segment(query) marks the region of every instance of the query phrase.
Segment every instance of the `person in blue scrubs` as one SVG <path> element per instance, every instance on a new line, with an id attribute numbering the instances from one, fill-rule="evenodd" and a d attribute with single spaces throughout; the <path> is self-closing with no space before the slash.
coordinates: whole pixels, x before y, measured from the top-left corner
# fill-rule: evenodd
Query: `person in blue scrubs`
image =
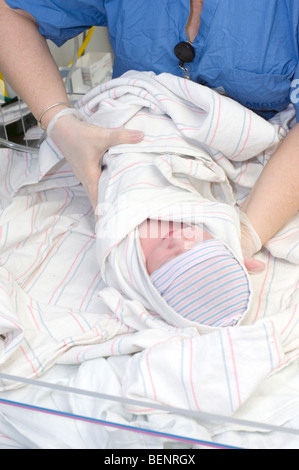
<path id="1" fill-rule="evenodd" d="M 182 68 L 187 67 L 191 80 L 219 90 L 267 119 L 293 102 L 299 120 L 299 40 L 298 36 L 299 14 L 299 0 L 80 0 L 65 1 L 59 0 L 0 0 L 0 69 L 16 92 L 26 101 L 37 118 L 42 115 L 42 124 L 46 129 L 53 117 L 66 107 L 67 97 L 56 65 L 50 53 L 45 39 L 50 39 L 58 46 L 94 25 L 108 27 L 111 44 L 115 55 L 114 78 L 129 70 L 153 71 L 158 74 L 166 72 L 182 76 Z M 298 122 L 266 166 L 254 189 L 245 203 L 243 208 L 264 245 L 299 209 L 299 126 Z M 98 180 L 100 175 L 100 161 L 107 148 L 120 143 L 137 142 L 142 139 L 142 133 L 133 131 L 98 129 L 80 122 L 72 114 L 59 118 L 55 125 L 55 136 L 75 173 L 84 186 L 91 201 L 96 205 Z M 175 45 L 182 42 L 192 44 L 195 55 L 192 61 L 182 64 L 174 52 Z"/>

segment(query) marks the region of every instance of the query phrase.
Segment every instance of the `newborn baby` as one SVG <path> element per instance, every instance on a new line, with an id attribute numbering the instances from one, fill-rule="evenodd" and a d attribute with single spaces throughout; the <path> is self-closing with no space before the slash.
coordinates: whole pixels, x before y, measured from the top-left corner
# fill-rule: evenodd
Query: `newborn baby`
<path id="1" fill-rule="evenodd" d="M 248 308 L 250 293 L 248 274 L 246 270 L 224 243 L 210 235 L 203 227 L 189 226 L 182 223 L 152 220 L 148 219 L 139 228 L 140 242 L 147 271 L 153 284 L 165 301 L 178 313 L 188 320 L 215 327 L 233 326 L 237 324 Z"/>

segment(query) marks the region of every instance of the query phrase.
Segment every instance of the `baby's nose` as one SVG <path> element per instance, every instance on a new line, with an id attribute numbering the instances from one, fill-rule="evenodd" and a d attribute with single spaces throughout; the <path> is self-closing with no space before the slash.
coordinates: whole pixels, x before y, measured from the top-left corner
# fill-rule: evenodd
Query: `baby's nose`
<path id="1" fill-rule="evenodd" d="M 194 228 L 190 227 L 184 227 L 182 230 L 182 236 L 187 240 L 194 241 L 196 238 L 197 234 Z"/>

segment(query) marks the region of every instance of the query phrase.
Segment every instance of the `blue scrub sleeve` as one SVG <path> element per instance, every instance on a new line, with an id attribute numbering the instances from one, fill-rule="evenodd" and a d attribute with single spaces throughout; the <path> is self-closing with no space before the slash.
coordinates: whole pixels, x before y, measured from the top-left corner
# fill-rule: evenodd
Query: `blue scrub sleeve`
<path id="1" fill-rule="evenodd" d="M 105 5 L 105 0 L 74 0 L 70 1 L 66 0 L 5 0 L 8 5 L 12 8 L 25 10 L 33 16 L 39 26 L 39 30 L 42 35 L 48 39 L 52 40 L 57 46 L 60 46 L 70 39 L 74 37 L 93 26 L 107 26 Z"/>
<path id="2" fill-rule="evenodd" d="M 290 100 L 293 104 L 295 108 L 296 114 L 296 121 L 299 122 L 299 63 L 296 68 L 295 72 L 292 83 L 291 82 Z"/>

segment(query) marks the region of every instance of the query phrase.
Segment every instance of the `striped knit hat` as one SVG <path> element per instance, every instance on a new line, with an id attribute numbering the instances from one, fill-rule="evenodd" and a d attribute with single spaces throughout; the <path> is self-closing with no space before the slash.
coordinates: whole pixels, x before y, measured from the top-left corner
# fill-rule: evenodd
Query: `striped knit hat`
<path id="1" fill-rule="evenodd" d="M 241 319 L 248 307 L 250 296 L 250 288 L 248 274 L 236 258 L 222 242 L 216 239 L 211 239 L 199 244 L 168 262 L 150 276 L 151 281 L 160 294 L 171 308 L 188 320 L 215 327 L 233 326 Z"/>

